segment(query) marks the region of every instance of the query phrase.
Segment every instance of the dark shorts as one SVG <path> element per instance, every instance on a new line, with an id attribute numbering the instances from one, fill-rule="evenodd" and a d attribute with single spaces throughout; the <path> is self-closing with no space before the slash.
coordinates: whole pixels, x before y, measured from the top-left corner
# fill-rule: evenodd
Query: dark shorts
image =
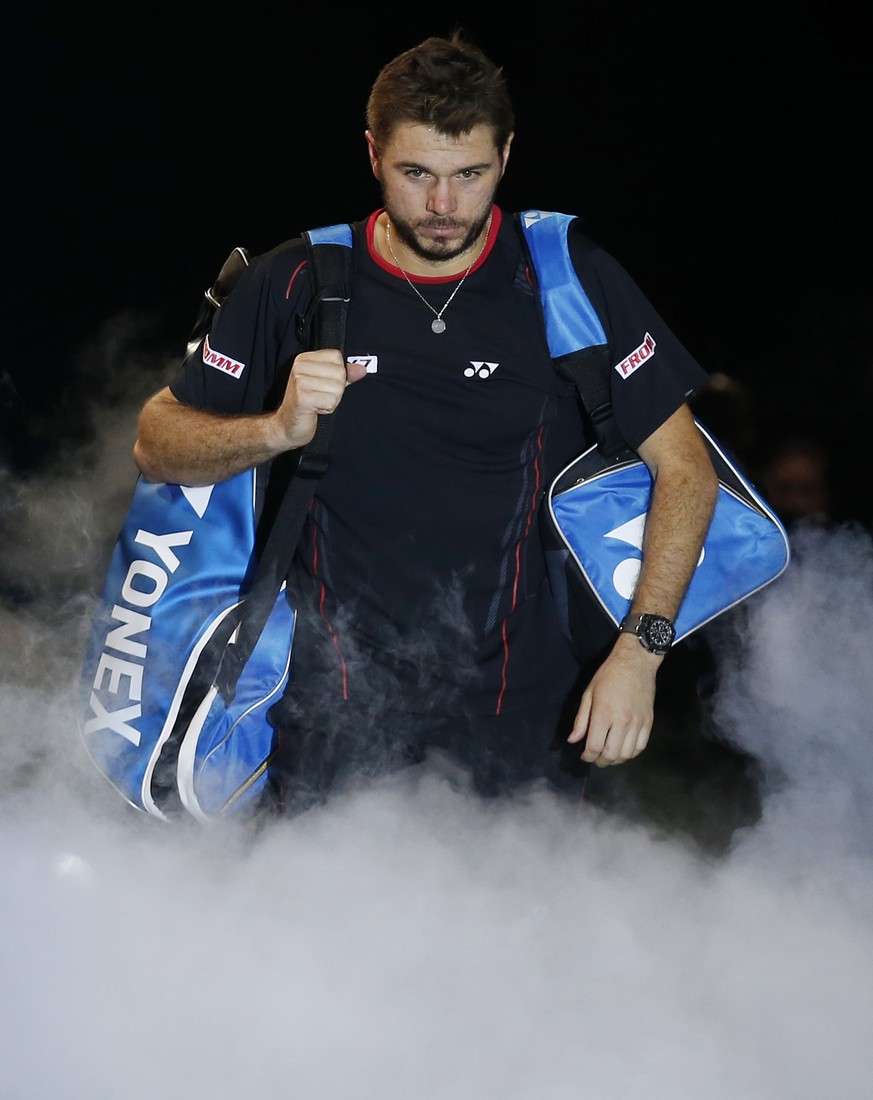
<path id="1" fill-rule="evenodd" d="M 431 752 L 446 754 L 469 778 L 470 787 L 482 797 L 506 796 L 538 780 L 572 797 L 581 797 L 588 766 L 580 762 L 581 745 L 566 746 L 576 708 L 577 698 L 544 701 L 533 707 L 497 715 L 445 715 L 423 714 L 337 702 L 328 705 L 306 693 L 293 709 L 286 706 L 280 711 L 281 723 L 276 725 L 270 789 L 275 811 L 294 815 L 353 785 L 424 763 Z"/>
<path id="2" fill-rule="evenodd" d="M 496 796 L 543 777 L 557 787 L 579 792 L 587 769 L 579 760 L 581 746 L 566 747 L 581 692 L 582 675 L 557 697 L 545 697 L 532 705 L 488 715 L 464 701 L 478 696 L 467 688 L 473 681 L 460 654 L 440 664 L 439 654 L 429 653 L 427 659 L 400 661 L 393 650 L 373 644 L 350 646 L 347 631 L 341 653 L 332 633 L 326 634 L 318 617 L 298 614 L 291 675 L 284 697 L 270 709 L 269 719 L 275 731 L 270 793 L 280 811 L 293 814 L 356 782 L 376 778 L 425 761 L 430 752 L 443 752 L 469 773 L 472 786 L 484 796 Z"/>

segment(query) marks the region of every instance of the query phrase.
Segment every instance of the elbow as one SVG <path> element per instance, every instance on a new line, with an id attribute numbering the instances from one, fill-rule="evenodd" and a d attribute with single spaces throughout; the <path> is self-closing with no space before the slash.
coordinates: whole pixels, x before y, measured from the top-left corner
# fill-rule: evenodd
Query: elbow
<path id="1" fill-rule="evenodd" d="M 168 413 L 177 404 L 167 387 L 152 396 L 144 405 L 139 416 L 137 428 L 137 436 L 132 449 L 132 456 L 135 464 L 141 475 L 148 481 L 158 483 L 172 480 L 167 467 L 162 441 L 173 434 L 172 421 L 169 430 L 165 424 Z"/>
<path id="2" fill-rule="evenodd" d="M 140 437 L 135 441 L 132 452 L 134 462 L 139 472 L 146 481 L 157 483 L 166 480 L 158 466 L 150 457 L 147 448 Z"/>

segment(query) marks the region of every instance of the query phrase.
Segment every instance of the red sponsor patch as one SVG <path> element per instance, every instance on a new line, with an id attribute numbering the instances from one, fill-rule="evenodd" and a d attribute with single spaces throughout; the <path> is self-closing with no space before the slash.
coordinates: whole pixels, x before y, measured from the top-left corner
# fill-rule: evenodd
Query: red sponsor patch
<path id="1" fill-rule="evenodd" d="M 204 340 L 203 351 L 203 359 L 204 363 L 232 376 L 236 377 L 240 377 L 245 368 L 245 364 L 235 360 L 212 349 L 207 336 Z"/>
<path id="2" fill-rule="evenodd" d="M 654 353 L 656 345 L 654 338 L 648 333 L 646 333 L 643 343 L 615 366 L 616 371 L 624 378 L 628 377 L 647 361 Z"/>

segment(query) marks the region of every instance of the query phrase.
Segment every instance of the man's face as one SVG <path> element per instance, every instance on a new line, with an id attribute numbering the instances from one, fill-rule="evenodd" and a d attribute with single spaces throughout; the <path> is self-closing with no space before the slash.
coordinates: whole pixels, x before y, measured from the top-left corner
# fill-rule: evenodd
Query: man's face
<path id="1" fill-rule="evenodd" d="M 367 137 L 372 169 L 382 188 L 383 202 L 398 238 L 419 259 L 438 263 L 456 258 L 472 246 L 483 229 L 509 154 L 509 141 L 503 150 L 496 148 L 492 128 L 482 125 L 459 137 L 451 137 L 419 124 L 406 123 L 397 127 L 384 147 L 378 147 L 369 131 Z"/>

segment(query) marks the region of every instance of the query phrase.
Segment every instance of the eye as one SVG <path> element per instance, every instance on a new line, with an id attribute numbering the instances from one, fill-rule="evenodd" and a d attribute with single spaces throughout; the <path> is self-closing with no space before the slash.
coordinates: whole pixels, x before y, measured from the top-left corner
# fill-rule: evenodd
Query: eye
<path id="1" fill-rule="evenodd" d="M 424 178 L 427 174 L 422 168 L 412 168 L 407 170 L 406 174 L 408 178 L 415 179 L 419 179 Z"/>

